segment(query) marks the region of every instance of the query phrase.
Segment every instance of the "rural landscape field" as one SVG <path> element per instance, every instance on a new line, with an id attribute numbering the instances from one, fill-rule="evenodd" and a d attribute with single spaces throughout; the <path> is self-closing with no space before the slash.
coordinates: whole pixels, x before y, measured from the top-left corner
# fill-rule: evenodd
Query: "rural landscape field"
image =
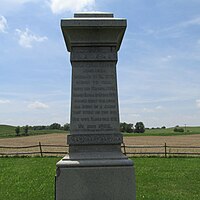
<path id="1" fill-rule="evenodd" d="M 126 147 L 126 152 L 130 154 L 129 156 L 134 156 L 141 153 L 143 155 L 147 154 L 147 152 L 152 153 L 158 152 L 158 155 L 164 153 L 164 145 L 171 147 L 167 149 L 168 153 L 186 153 L 184 152 L 200 154 L 200 127 L 187 127 L 187 132 L 177 133 L 173 131 L 173 128 L 159 129 L 148 129 L 143 133 L 124 133 L 124 144 Z M 68 152 L 67 141 L 67 136 L 68 132 L 61 130 L 31 130 L 27 136 L 22 135 L 20 136 L 16 136 L 15 131 L 16 127 L 4 125 L 0 125 L 0 147 L 25 147 L 37 145 L 35 147 L 29 148 L 24 149 L 0 148 L 0 152 L 3 155 L 16 152 L 16 153 L 25 152 L 31 153 L 32 152 L 39 152 L 32 155 L 40 156 L 39 144 L 43 145 L 42 147 L 42 151 L 47 152 L 57 151 L 60 152 Z M 176 146 L 182 147 L 184 148 L 176 148 Z M 51 156 L 53 154 L 45 154 Z M 145 147 L 143 148 L 139 148 L 140 146 Z M 47 146 L 51 144 L 53 146 Z M 157 148 L 153 148 L 155 145 Z M 152 148 L 150 150 L 149 146 Z M 134 148 L 130 147 L 134 146 Z"/>
<path id="2" fill-rule="evenodd" d="M 156 151 L 163 152 L 163 148 L 141 149 L 129 149 L 128 146 L 162 146 L 165 144 L 173 146 L 200 147 L 200 127 L 187 127 L 188 131 L 180 134 L 173 132 L 173 128 L 159 129 L 147 129 L 143 134 L 124 133 L 124 145 L 127 146 L 126 151 L 131 151 L 134 153 L 127 156 L 134 156 L 133 159 L 135 167 L 136 179 L 137 183 L 136 192 L 137 200 L 156 200 L 160 199 L 171 200 L 189 200 L 199 200 L 200 196 L 199 186 L 200 182 L 199 169 L 200 161 L 199 157 L 187 156 L 182 157 L 180 156 L 163 158 L 163 154 L 159 154 L 154 157 L 147 157 L 145 153 L 138 156 L 138 153 L 154 152 Z M 0 187 L 2 192 L 0 192 L 0 199 L 12 200 L 25 199 L 33 200 L 37 199 L 46 200 L 46 199 L 53 200 L 55 195 L 54 192 L 54 178 L 56 171 L 56 162 L 61 159 L 61 154 L 46 154 L 46 156 L 42 158 L 40 153 L 35 154 L 31 154 L 25 157 L 8 157 L 2 156 L 0 164 Z M 22 147 L 38 145 L 38 143 L 45 145 L 49 145 L 64 146 L 62 147 L 54 147 L 50 149 L 48 146 L 42 146 L 44 152 L 53 151 L 58 151 L 67 152 L 69 147 L 66 147 L 66 137 L 69 132 L 59 130 L 31 131 L 30 135 L 26 136 L 15 136 L 15 127 L 3 125 L 0 128 L 0 147 L 6 146 L 9 147 Z M 29 151 L 29 153 L 40 150 L 37 148 L 21 149 L 9 149 L 0 148 L 0 153 L 4 152 L 18 152 Z M 199 149 L 187 148 L 186 151 L 200 154 Z M 173 151 L 177 153 L 180 149 L 173 149 Z"/>

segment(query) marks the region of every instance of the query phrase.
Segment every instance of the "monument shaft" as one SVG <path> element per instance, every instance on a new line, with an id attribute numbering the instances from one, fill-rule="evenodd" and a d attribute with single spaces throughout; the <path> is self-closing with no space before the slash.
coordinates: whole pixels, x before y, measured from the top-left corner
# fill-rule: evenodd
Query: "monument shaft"
<path id="1" fill-rule="evenodd" d="M 116 75 L 116 71 L 115 62 L 111 61 L 101 61 L 103 62 L 88 61 L 85 57 L 85 60 L 81 62 L 72 62 L 72 72 L 72 94 L 71 117 L 71 129 L 70 134 L 112 134 L 119 133 L 119 117 L 117 96 Z M 81 52 L 84 57 L 84 53 L 87 55 L 94 49 L 89 47 L 85 49 L 84 48 L 85 52 Z M 105 49 L 110 53 L 108 49 L 104 48 L 97 51 L 97 57 L 104 55 L 100 52 Z"/>
<path id="2" fill-rule="evenodd" d="M 135 190 L 133 162 L 121 153 L 121 145 L 123 138 L 119 130 L 119 116 L 117 84 L 116 68 L 117 60 L 117 55 L 126 27 L 126 19 L 113 18 L 113 14 L 109 13 L 76 13 L 72 19 L 65 19 L 61 20 L 61 27 L 67 48 L 70 53 L 70 58 L 72 66 L 72 86 L 71 103 L 70 134 L 67 139 L 69 146 L 69 154 L 57 163 L 56 188 L 56 200 L 90 200 L 99 199 L 103 200 L 114 199 L 135 200 Z M 122 194 L 121 189 L 125 190 Z M 121 182 L 122 178 L 125 182 Z"/>

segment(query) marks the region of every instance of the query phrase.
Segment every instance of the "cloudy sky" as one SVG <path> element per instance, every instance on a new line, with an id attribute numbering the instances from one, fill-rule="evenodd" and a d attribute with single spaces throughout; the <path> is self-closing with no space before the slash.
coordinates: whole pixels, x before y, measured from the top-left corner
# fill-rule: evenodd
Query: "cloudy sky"
<path id="1" fill-rule="evenodd" d="M 143 121 L 147 127 L 185 125 L 200 125 L 200 0 L 192 0 L 122 0 L 0 0 L 0 124 L 23 125 L 44 125 L 56 122 L 63 124 L 69 122 L 71 69 L 69 58 L 60 29 L 60 19 L 72 17 L 74 12 L 83 11 L 96 11 L 113 12 L 115 17 L 126 18 L 128 22 L 126 33 L 119 53 L 118 70 L 118 84 L 121 121 L 129 122 L 134 124 L 138 121 Z"/>

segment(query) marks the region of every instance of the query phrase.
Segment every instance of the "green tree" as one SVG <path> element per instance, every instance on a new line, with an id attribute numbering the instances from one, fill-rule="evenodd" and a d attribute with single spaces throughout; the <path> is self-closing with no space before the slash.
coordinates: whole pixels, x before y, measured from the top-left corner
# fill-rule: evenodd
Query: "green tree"
<path id="1" fill-rule="evenodd" d="M 15 128 L 16 136 L 19 136 L 20 131 L 20 127 L 18 126 Z"/>
<path id="2" fill-rule="evenodd" d="M 50 129 L 60 129 L 61 127 L 61 125 L 57 123 L 54 123 L 50 125 Z"/>
<path id="3" fill-rule="evenodd" d="M 67 124 L 64 124 L 63 128 L 65 131 L 69 131 L 70 129 L 70 124 L 66 123 Z"/>
<path id="4" fill-rule="evenodd" d="M 132 133 L 133 131 L 133 124 L 126 124 L 126 132 L 128 133 Z"/>
<path id="5" fill-rule="evenodd" d="M 124 122 L 122 123 L 120 123 L 120 132 L 124 132 L 131 133 L 133 132 L 133 124 L 128 124 Z"/>
<path id="6" fill-rule="evenodd" d="M 29 127 L 27 124 L 24 128 L 24 133 L 27 137 L 28 133 Z"/>
<path id="7" fill-rule="evenodd" d="M 124 122 L 122 123 L 120 123 L 120 132 L 126 132 L 126 123 Z"/>
<path id="8" fill-rule="evenodd" d="M 144 122 L 137 122 L 135 126 L 134 132 L 137 133 L 144 133 L 145 131 L 145 127 L 143 123 Z"/>

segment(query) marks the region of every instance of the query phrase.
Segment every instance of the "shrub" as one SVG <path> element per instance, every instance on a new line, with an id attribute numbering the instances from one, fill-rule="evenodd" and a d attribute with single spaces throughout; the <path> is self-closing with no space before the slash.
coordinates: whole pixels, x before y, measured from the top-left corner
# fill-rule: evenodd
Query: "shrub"
<path id="1" fill-rule="evenodd" d="M 174 132 L 184 132 L 184 129 L 178 126 L 177 126 L 174 128 Z"/>

